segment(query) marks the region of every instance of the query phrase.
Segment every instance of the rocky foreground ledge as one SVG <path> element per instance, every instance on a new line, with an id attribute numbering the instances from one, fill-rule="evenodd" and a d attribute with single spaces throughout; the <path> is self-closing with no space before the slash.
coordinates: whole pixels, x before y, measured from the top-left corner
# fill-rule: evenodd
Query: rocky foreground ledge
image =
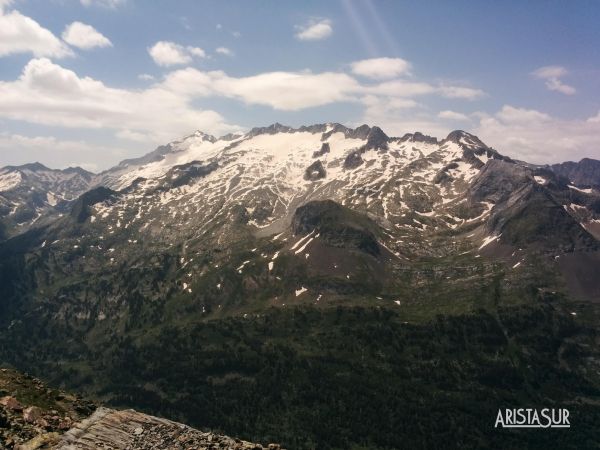
<path id="1" fill-rule="evenodd" d="M 129 410 L 118 411 L 101 407 L 96 410 L 92 416 L 76 425 L 64 434 L 54 449 L 59 450 L 85 450 L 108 449 L 141 450 L 173 450 L 228 449 L 243 450 L 258 449 L 280 450 L 280 446 L 276 444 L 269 444 L 266 448 L 261 445 L 208 432 L 203 432 L 179 423 Z"/>
<path id="2" fill-rule="evenodd" d="M 261 445 L 209 432 L 204 432 L 176 422 L 141 413 L 133 410 L 117 410 L 101 407 L 80 397 L 47 387 L 40 380 L 10 369 L 0 369 L 0 450 L 98 450 L 218 450 L 282 450 L 278 444 Z"/>

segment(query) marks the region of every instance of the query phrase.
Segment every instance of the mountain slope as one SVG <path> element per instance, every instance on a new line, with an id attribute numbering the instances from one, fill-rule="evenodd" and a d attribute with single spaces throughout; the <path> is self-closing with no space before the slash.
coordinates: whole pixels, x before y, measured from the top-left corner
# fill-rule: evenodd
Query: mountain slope
<path id="1" fill-rule="evenodd" d="M 591 187 L 600 188 L 600 161 L 587 158 L 585 158 L 578 162 L 566 162 L 559 164 L 555 164 L 550 167 L 555 173 L 568 179 L 575 185 L 587 188 Z"/>
<path id="2" fill-rule="evenodd" d="M 594 338 L 595 326 L 583 321 L 599 315 L 594 306 L 600 291 L 600 277 L 594 276 L 600 218 L 600 193 L 594 188 L 579 186 L 548 169 L 510 160 L 465 131 L 454 131 L 442 140 L 417 133 L 390 138 L 379 127 L 320 124 L 296 129 L 276 124 L 240 135 L 217 138 L 199 132 L 165 146 L 143 158 L 127 161 L 93 179 L 90 190 L 69 204 L 69 211 L 0 244 L 0 357 L 8 362 L 47 371 L 49 376 L 108 399 L 118 406 L 133 406 L 198 425 L 223 426 L 229 434 L 281 442 L 292 448 L 394 447 L 395 429 L 408 422 L 423 441 L 440 434 L 435 420 L 411 416 L 405 409 L 379 436 L 370 431 L 367 410 L 377 403 L 390 412 L 416 401 L 409 392 L 426 399 L 420 413 L 442 402 L 445 407 L 466 398 L 477 410 L 463 412 L 460 420 L 484 426 L 478 412 L 491 410 L 466 392 L 454 393 L 451 378 L 487 395 L 532 403 L 581 396 L 590 406 L 597 398 L 596 355 L 580 357 Z M 541 373 L 553 373 L 547 393 L 536 395 L 527 387 L 544 384 Z M 280 406 L 253 416 L 263 397 Z M 326 387 L 316 398 L 307 392 L 320 383 Z M 446 359 L 458 347 L 464 363 Z M 359 427 L 363 437 L 354 437 L 347 427 Z M 442 367 L 430 384 L 432 367 Z M 324 432 L 328 427 L 340 433 L 333 437 Z M 347 425 L 335 422 L 334 417 L 345 417 Z M 446 426 L 460 434 L 455 422 Z M 486 442 L 497 442 L 485 433 Z"/>
<path id="3" fill-rule="evenodd" d="M 0 169 L 0 240 L 28 230 L 30 227 L 45 221 L 46 216 L 54 216 L 68 209 L 68 204 L 89 189 L 94 178 L 93 174 L 80 168 L 70 168 L 62 170 L 56 170 L 50 169 L 38 163 L 34 163 L 21 166 L 8 166 Z"/>

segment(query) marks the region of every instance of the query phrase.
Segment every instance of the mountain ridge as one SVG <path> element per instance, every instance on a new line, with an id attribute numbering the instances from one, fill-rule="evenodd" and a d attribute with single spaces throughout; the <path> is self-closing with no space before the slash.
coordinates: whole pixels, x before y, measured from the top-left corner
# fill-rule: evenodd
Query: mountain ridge
<path id="1" fill-rule="evenodd" d="M 548 169 L 507 158 L 472 135 L 458 130 L 442 141 L 416 133 L 392 139 L 377 127 L 348 128 L 333 123 L 295 129 L 278 124 L 218 141 L 196 132 L 143 161 L 106 174 L 103 183 L 0 244 L 0 359 L 106 399 L 110 405 L 136 408 L 197 426 L 222 427 L 227 433 L 252 440 L 281 442 L 289 448 L 394 448 L 408 423 L 410 435 L 430 444 L 440 423 L 474 447 L 478 446 L 463 424 L 477 424 L 477 429 L 494 430 L 483 423 L 491 414 L 489 398 L 509 398 L 514 404 L 559 403 L 575 395 L 586 400 L 575 411 L 595 417 L 600 383 L 596 376 L 595 325 L 600 286 L 595 267 L 599 259 L 600 194 Z M 429 412 L 464 401 L 474 409 L 457 412 L 459 421 Z M 372 422 L 382 412 L 399 420 L 388 423 Z M 589 439 L 594 431 L 577 431 L 577 439 Z M 504 437 L 484 433 L 486 442 L 497 442 Z M 526 446 L 517 436 L 513 448 Z M 418 411 L 401 409 L 409 403 Z"/>

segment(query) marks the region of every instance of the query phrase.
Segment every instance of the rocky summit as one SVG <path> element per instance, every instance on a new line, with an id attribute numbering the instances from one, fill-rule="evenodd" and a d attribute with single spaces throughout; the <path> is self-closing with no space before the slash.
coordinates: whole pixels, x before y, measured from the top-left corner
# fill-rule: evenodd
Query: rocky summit
<path id="1" fill-rule="evenodd" d="M 0 360 L 107 404 L 96 423 L 140 420 L 141 434 L 126 432 L 126 447 L 153 435 L 147 445 L 180 438 L 202 448 L 207 437 L 175 423 L 213 429 L 254 442 L 279 442 L 287 448 L 396 448 L 399 435 L 428 447 L 440 442 L 442 429 L 467 447 L 521 448 L 530 444 L 523 435 L 504 436 L 485 431 L 475 437 L 468 429 L 487 430 L 497 404 L 561 404 L 574 398 L 573 418 L 600 418 L 597 338 L 600 294 L 600 196 L 597 160 L 542 166 L 512 159 L 468 132 L 457 130 L 440 139 L 417 132 L 394 138 L 375 125 L 350 128 L 334 122 L 294 128 L 278 124 L 218 138 L 199 131 L 96 175 L 73 169 L 58 172 L 35 165 L 0 170 L 0 199 L 3 233 L 0 237 Z M 535 445 L 561 444 L 562 448 L 581 448 L 598 437 L 592 429 L 576 430 L 572 441 L 539 437 Z M 177 422 L 128 416 L 127 407 Z"/>

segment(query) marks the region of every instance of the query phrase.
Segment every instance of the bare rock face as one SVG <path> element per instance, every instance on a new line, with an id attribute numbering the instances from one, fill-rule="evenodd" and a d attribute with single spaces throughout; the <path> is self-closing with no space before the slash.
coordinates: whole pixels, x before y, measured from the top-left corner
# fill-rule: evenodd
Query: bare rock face
<path id="1" fill-rule="evenodd" d="M 361 156 L 361 152 L 357 150 L 348 154 L 344 161 L 343 166 L 346 169 L 354 169 L 358 167 L 364 163 L 363 159 Z"/>
<path id="2" fill-rule="evenodd" d="M 589 187 L 600 187 L 600 161 L 587 158 L 585 158 L 578 162 L 566 162 L 559 164 L 555 164 L 549 167 L 557 174 L 566 177 L 574 184 Z"/>
<path id="3" fill-rule="evenodd" d="M 304 180 L 315 181 L 326 177 L 326 171 L 321 161 L 317 160 L 306 169 L 304 176 Z"/>
<path id="4" fill-rule="evenodd" d="M 313 158 L 316 158 L 324 155 L 328 153 L 330 153 L 330 147 L 329 143 L 325 142 L 322 143 L 320 150 L 314 152 L 313 154 Z"/>
<path id="5" fill-rule="evenodd" d="M 211 449 L 215 448 L 240 450 L 249 449 L 262 449 L 279 450 L 280 446 L 276 444 L 270 444 L 265 447 L 261 445 L 208 432 L 200 431 L 179 423 L 137 412 L 132 410 L 118 411 L 106 408 L 99 408 L 94 414 L 87 419 L 77 424 L 65 434 L 55 448 L 57 450 L 94 450 L 100 448 L 125 449 L 129 450 L 196 449 Z"/>

